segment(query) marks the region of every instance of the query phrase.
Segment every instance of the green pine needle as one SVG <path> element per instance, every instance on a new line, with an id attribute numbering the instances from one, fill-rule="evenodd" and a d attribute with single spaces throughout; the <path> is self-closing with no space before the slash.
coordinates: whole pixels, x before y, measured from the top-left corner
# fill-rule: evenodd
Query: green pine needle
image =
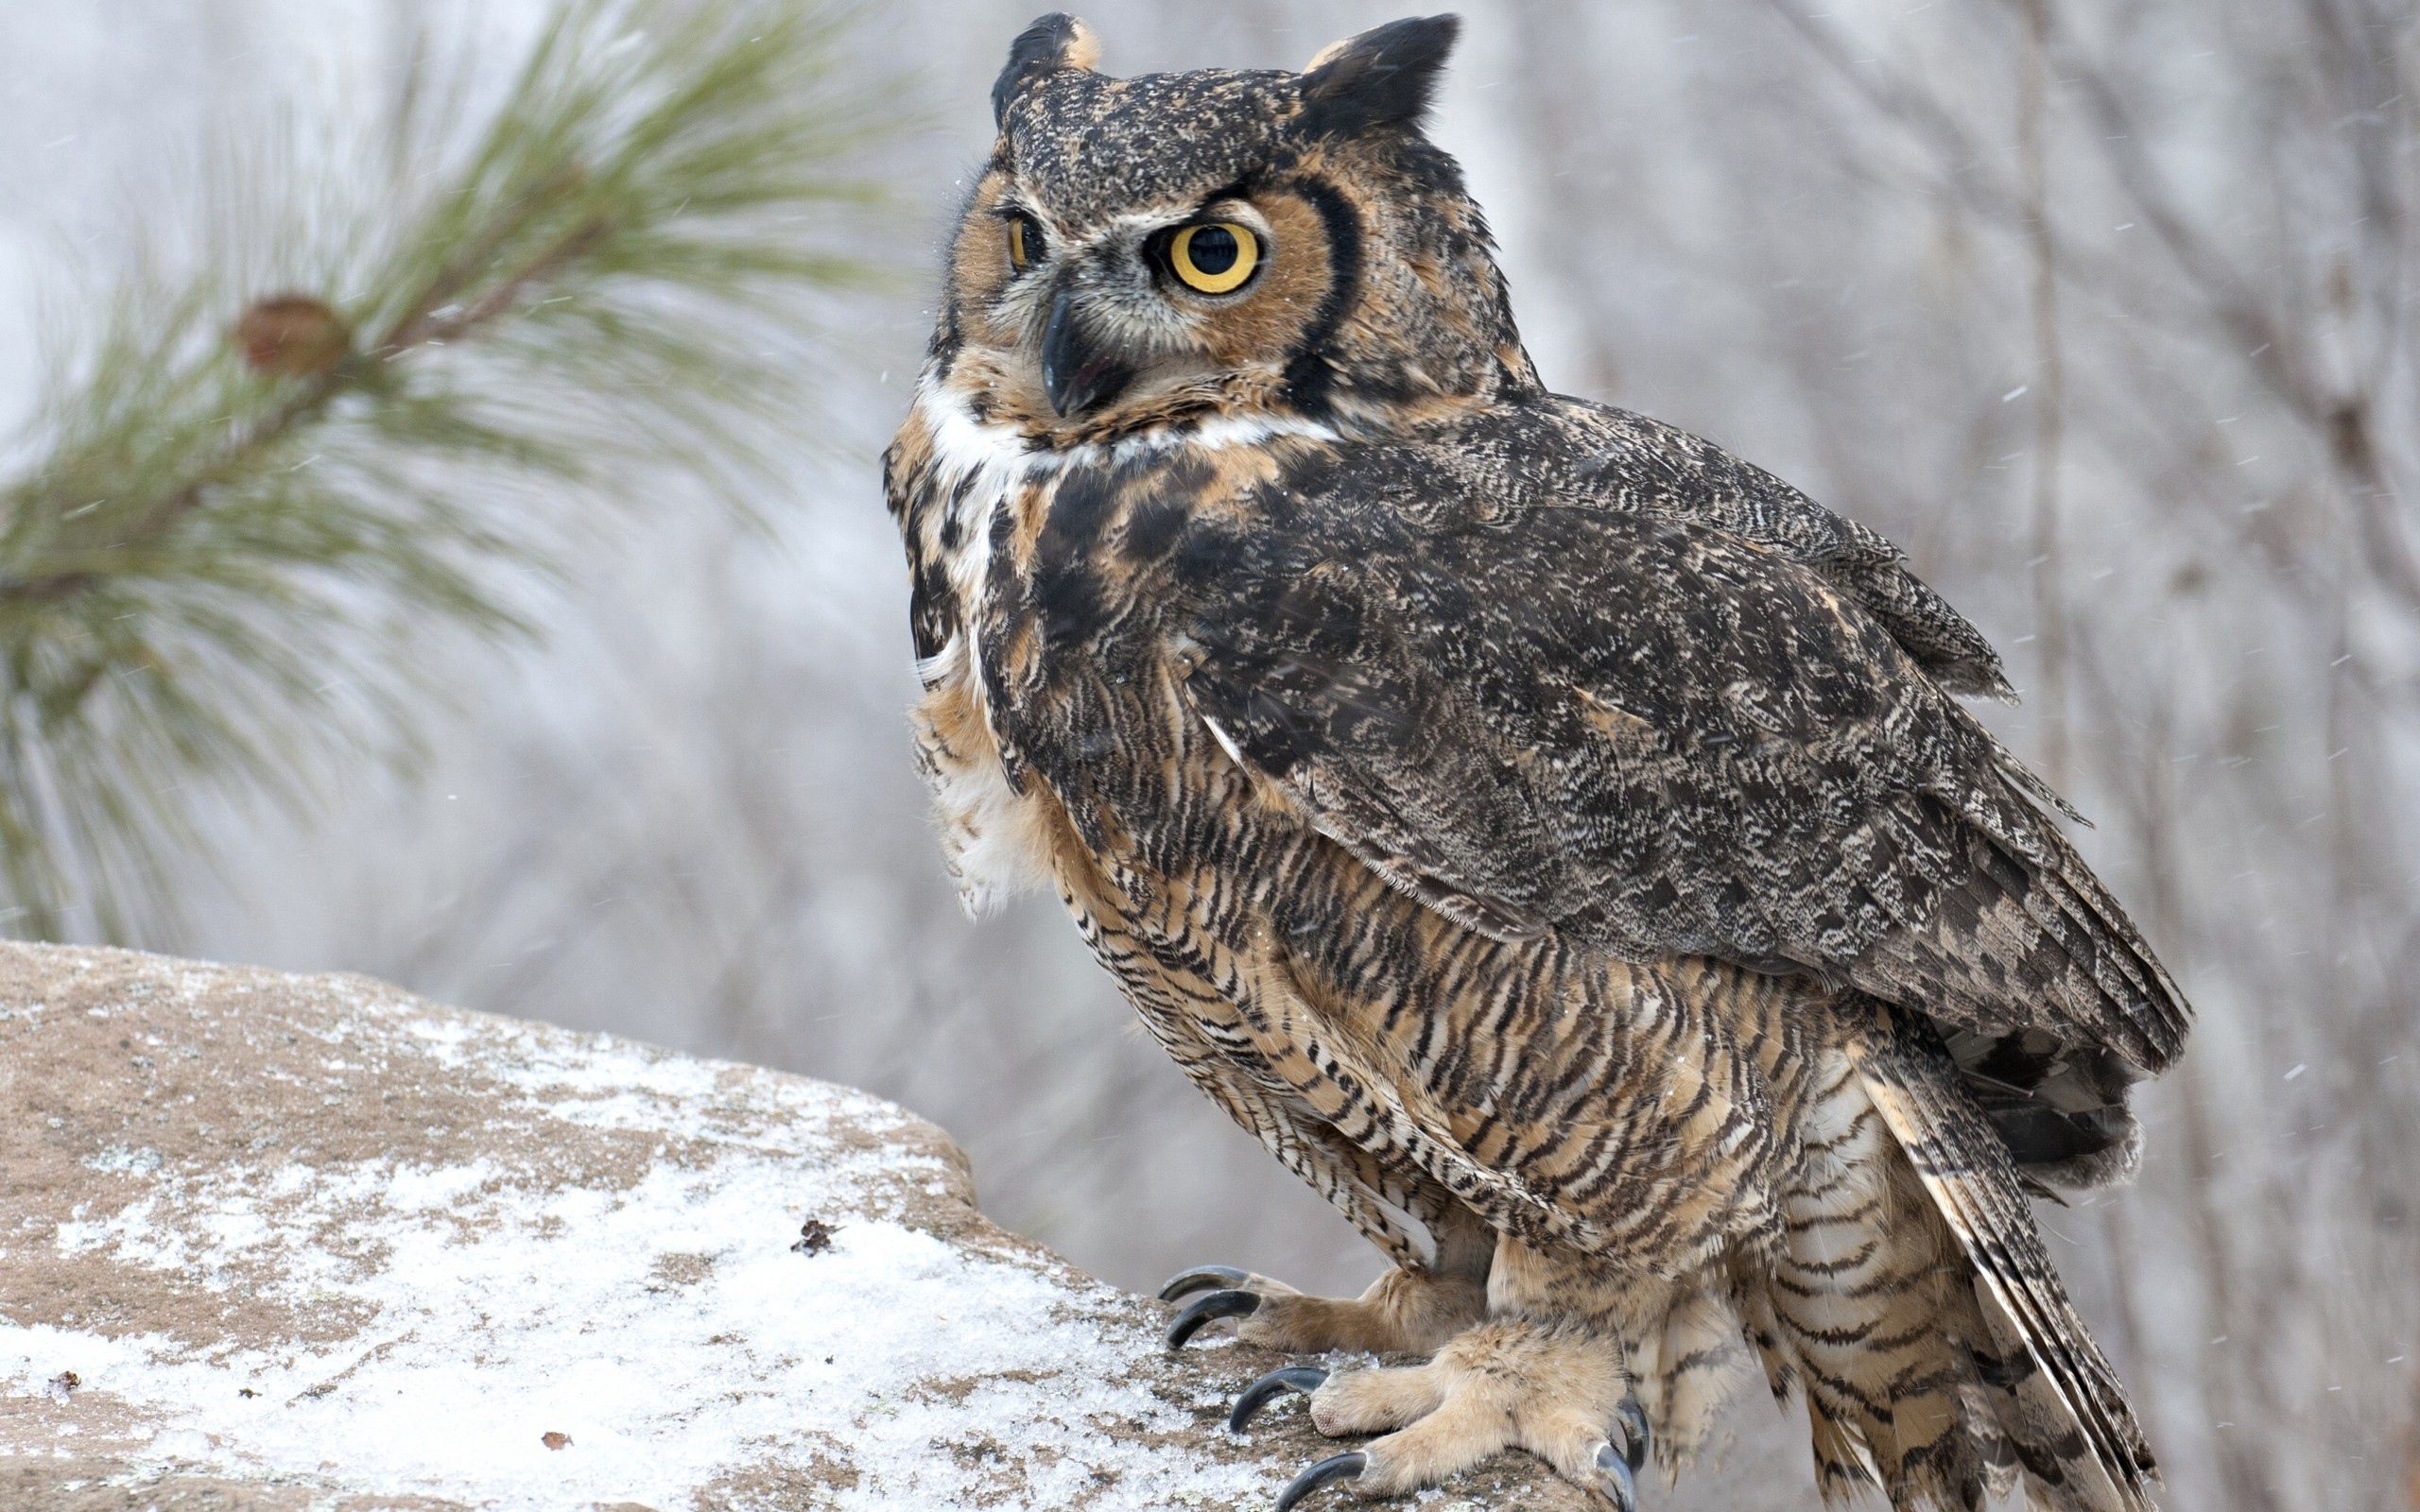
<path id="1" fill-rule="evenodd" d="M 376 165 L 306 171 L 277 153 L 229 149 L 213 174 L 205 269 L 179 282 L 149 275 L 111 292 L 97 332 L 60 357 L 24 453 L 35 460 L 0 489 L 0 923 L 21 935 L 130 936 L 173 924 L 172 863 L 199 850 L 199 796 L 259 793 L 292 804 L 334 761 L 407 761 L 434 699 L 424 633 L 435 626 L 480 638 L 527 632 L 514 606 L 600 504 L 643 507 L 668 465 L 695 473 L 737 507 L 765 470 L 772 419 L 802 414 L 792 367 L 756 353 L 815 339 L 814 296 L 870 284 L 849 247 L 876 198 L 851 169 L 890 112 L 846 70 L 846 11 L 809 0 L 678 5 L 666 0 L 572 0 L 556 15 L 493 117 L 466 140 L 458 128 L 464 85 L 416 67 Z"/>

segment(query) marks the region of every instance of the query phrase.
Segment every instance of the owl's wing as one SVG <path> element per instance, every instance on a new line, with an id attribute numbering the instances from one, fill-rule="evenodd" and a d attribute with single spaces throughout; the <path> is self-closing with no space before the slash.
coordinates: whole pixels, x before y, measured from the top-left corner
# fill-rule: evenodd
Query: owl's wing
<path id="1" fill-rule="evenodd" d="M 1709 954 L 1759 970 L 1809 971 L 1989 1036 L 2036 1028 L 2156 1071 L 2181 1048 L 2188 1009 L 2131 923 L 2027 795 L 2040 790 L 1859 602 L 1811 566 L 1694 518 L 1509 499 L 1461 487 L 1412 509 L 1331 481 L 1313 495 L 1292 495 L 1198 554 L 1186 685 L 1199 714 L 1240 763 L 1278 786 L 1321 829 L 1393 884 L 1466 927 L 1504 938 L 1554 931 L 1634 960 Z"/>
<path id="2" fill-rule="evenodd" d="M 1882 535 L 1824 507 L 1786 482 L 1699 437 L 1651 418 L 1560 394 L 1483 425 L 1454 428 L 1454 455 L 1481 465 L 1467 480 L 1483 488 L 1490 446 L 1499 455 L 1498 475 L 1520 472 L 1523 459 L 1551 458 L 1551 473 L 1537 481 L 1568 502 L 1693 519 L 1805 564 L 1872 614 L 1933 679 L 1949 692 L 2014 699 L 1997 654 L 1979 630 L 1910 569 L 1904 552 Z M 1471 430 L 1488 432 L 1474 455 Z"/>

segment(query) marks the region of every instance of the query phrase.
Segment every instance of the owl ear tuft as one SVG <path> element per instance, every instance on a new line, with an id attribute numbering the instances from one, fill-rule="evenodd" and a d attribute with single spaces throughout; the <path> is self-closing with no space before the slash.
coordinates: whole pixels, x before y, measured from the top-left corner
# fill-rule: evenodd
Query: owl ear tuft
<path id="1" fill-rule="evenodd" d="M 1068 69 L 1090 71 L 1098 60 L 1099 47 L 1097 35 L 1080 20 L 1062 12 L 1040 16 L 1012 41 L 1006 63 L 994 83 L 992 95 L 996 125 L 1003 122 L 1010 102 L 1034 80 L 1046 75 Z"/>
<path id="2" fill-rule="evenodd" d="M 1428 110 L 1443 65 L 1458 37 L 1460 17 L 1446 14 L 1397 21 L 1332 43 L 1312 60 L 1304 76 L 1302 129 L 1316 136 L 1348 135 L 1384 125 L 1416 125 Z"/>

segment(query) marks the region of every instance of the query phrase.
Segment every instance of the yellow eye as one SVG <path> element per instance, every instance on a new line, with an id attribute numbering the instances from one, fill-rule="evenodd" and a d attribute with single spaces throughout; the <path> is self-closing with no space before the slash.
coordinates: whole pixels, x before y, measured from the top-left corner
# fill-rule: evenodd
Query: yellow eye
<path id="1" fill-rule="evenodd" d="M 1042 249 L 1043 238 L 1039 228 L 1032 223 L 1030 217 L 1020 214 L 1010 216 L 1007 222 L 1007 235 L 1009 254 L 1013 269 L 1021 273 L 1026 269 Z"/>
<path id="2" fill-rule="evenodd" d="M 1201 293 L 1219 295 L 1236 291 L 1253 276 L 1261 256 L 1257 236 L 1249 229 L 1233 221 L 1189 225 L 1179 230 L 1168 244 L 1167 260 L 1172 272 L 1188 287 Z"/>

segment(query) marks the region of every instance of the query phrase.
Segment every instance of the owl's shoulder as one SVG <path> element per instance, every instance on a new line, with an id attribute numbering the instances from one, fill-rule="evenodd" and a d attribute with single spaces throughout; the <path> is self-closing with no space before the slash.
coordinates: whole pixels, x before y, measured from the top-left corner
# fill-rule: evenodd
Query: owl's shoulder
<path id="1" fill-rule="evenodd" d="M 1365 532 L 1516 523 L 1541 511 L 1600 510 L 1655 531 L 1743 544 L 1811 571 L 1886 630 L 1943 687 L 1954 693 L 2008 696 L 1999 658 L 1981 632 L 1913 572 L 1905 554 L 1883 535 L 1825 507 L 1780 478 L 1695 434 L 1649 417 L 1581 399 L 1545 394 L 1470 408 L 1376 440 L 1343 442 L 1304 453 L 1288 467 L 1285 480 L 1300 512 L 1295 523 L 1307 532 Z"/>

